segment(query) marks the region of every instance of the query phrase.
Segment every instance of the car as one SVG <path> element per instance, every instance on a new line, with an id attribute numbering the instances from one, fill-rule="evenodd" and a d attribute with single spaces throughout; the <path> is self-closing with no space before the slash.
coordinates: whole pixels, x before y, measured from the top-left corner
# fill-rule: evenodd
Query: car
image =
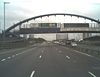
<path id="1" fill-rule="evenodd" d="M 74 41 L 73 43 L 72 41 L 71 46 L 77 46 L 77 45 Z"/>

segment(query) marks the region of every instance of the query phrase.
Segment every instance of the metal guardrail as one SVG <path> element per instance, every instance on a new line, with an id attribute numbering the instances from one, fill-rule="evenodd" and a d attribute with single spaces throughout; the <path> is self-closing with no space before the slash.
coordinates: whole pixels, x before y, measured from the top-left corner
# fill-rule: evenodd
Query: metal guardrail
<path id="1" fill-rule="evenodd" d="M 77 46 L 65 45 L 60 44 L 58 45 L 66 46 L 73 49 L 78 51 L 84 53 L 94 56 L 98 58 L 100 58 L 100 50 L 93 49 L 82 47 Z"/>
<path id="2" fill-rule="evenodd" d="M 96 50 L 87 48 L 84 48 L 76 46 L 77 47 L 73 47 L 69 46 L 72 48 L 78 51 L 89 54 L 90 55 L 100 58 L 100 50 Z"/>

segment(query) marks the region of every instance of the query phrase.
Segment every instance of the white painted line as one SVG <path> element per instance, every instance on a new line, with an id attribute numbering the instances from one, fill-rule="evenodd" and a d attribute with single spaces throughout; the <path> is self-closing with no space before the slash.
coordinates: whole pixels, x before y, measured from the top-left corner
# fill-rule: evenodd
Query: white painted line
<path id="1" fill-rule="evenodd" d="M 58 50 L 57 47 L 56 50 Z"/>
<path id="2" fill-rule="evenodd" d="M 42 49 L 42 54 L 44 52 Z"/>
<path id="3" fill-rule="evenodd" d="M 13 59 L 15 56 L 16 55 L 12 55 Z"/>
<path id="4" fill-rule="evenodd" d="M 17 53 L 16 56 L 18 55 Z"/>
<path id="5" fill-rule="evenodd" d="M 24 52 L 20 52 L 22 53 L 18 53 L 21 54 L 26 53 Z"/>
<path id="6" fill-rule="evenodd" d="M 59 51 L 60 54 L 62 51 Z"/>
<path id="7" fill-rule="evenodd" d="M 11 59 L 11 57 L 8 57 L 8 59 Z"/>
<path id="8" fill-rule="evenodd" d="M 93 73 L 89 72 L 88 72 L 92 77 L 96 77 Z"/>
<path id="9" fill-rule="evenodd" d="M 18 53 L 18 55 L 22 54 L 23 53 Z"/>
<path id="10" fill-rule="evenodd" d="M 87 56 L 92 57 L 94 57 L 90 55 L 85 53 L 80 52 L 76 50 L 73 50 L 76 52 Z"/>
<path id="11" fill-rule="evenodd" d="M 95 70 L 100 70 L 100 66 L 96 66 L 98 67 L 91 67 Z"/>
<path id="12" fill-rule="evenodd" d="M 65 57 L 68 59 L 70 59 L 70 57 L 68 56 Z"/>
<path id="13" fill-rule="evenodd" d="M 7 59 L 3 59 L 0 61 L 5 61 Z"/>
<path id="14" fill-rule="evenodd" d="M 17 53 L 16 56 L 19 55 L 23 54 L 24 53 L 26 52 L 20 52 L 22 53 Z"/>
<path id="15" fill-rule="evenodd" d="M 40 54 L 39 58 L 41 59 L 42 57 Z"/>
<path id="16" fill-rule="evenodd" d="M 35 75 L 35 70 L 34 72 L 33 70 L 30 76 L 31 77 L 33 77 L 34 73 Z"/>

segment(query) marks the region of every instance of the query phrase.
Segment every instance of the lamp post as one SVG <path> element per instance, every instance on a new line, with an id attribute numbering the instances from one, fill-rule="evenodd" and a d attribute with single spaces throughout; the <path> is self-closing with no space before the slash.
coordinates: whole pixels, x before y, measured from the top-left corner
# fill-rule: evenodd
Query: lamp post
<path id="1" fill-rule="evenodd" d="M 5 24 L 6 26 L 5 21 L 5 5 L 11 3 L 9 2 L 4 2 L 4 41 L 5 39 Z"/>
<path id="2" fill-rule="evenodd" d="M 1 32 L 1 21 L 0 23 L 0 34 Z"/>

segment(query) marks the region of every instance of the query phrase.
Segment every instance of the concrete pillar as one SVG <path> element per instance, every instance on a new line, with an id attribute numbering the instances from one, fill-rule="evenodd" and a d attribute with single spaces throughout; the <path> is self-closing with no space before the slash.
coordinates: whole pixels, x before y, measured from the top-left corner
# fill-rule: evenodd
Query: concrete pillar
<path id="1" fill-rule="evenodd" d="M 29 37 L 30 38 L 34 38 L 34 34 L 30 34 Z"/>
<path id="2" fill-rule="evenodd" d="M 27 34 L 23 34 L 23 36 L 26 40 L 27 38 Z"/>
<path id="3" fill-rule="evenodd" d="M 69 37 L 68 39 L 68 32 L 67 34 L 65 33 L 57 33 L 56 36 L 56 40 L 67 39 L 68 41 Z"/>
<path id="4" fill-rule="evenodd" d="M 92 33 L 88 33 L 90 38 L 91 36 L 92 38 Z"/>
<path id="5" fill-rule="evenodd" d="M 89 33 L 83 33 L 83 39 L 86 38 L 90 37 L 89 36 Z"/>

